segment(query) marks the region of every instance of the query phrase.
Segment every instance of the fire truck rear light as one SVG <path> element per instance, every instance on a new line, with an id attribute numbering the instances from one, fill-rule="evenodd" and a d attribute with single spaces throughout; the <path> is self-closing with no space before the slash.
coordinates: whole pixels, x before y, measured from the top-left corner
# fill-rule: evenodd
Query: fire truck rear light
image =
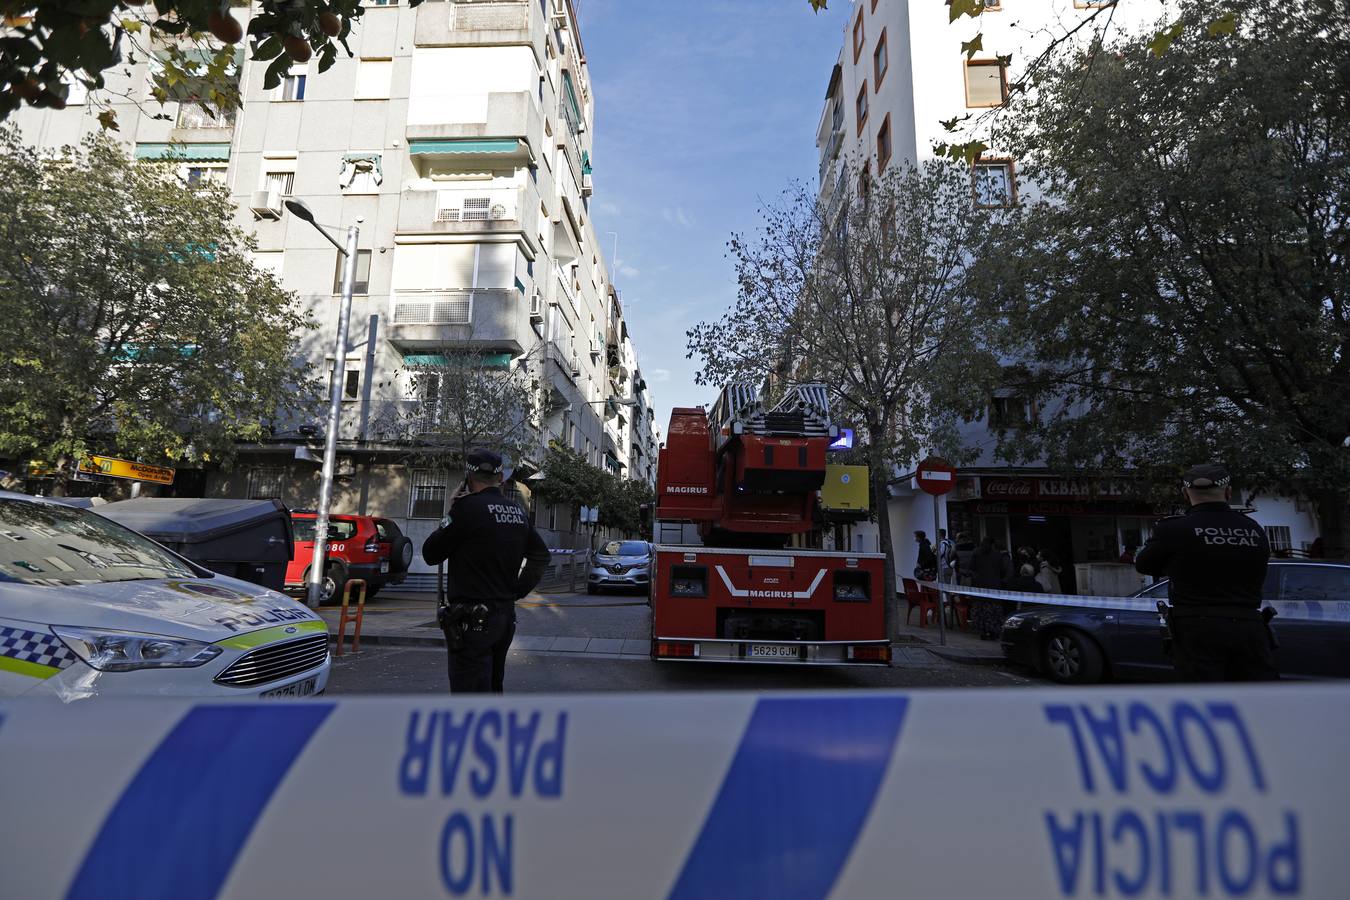
<path id="1" fill-rule="evenodd" d="M 853 646 L 849 647 L 849 658 L 855 661 L 866 662 L 878 662 L 889 663 L 891 659 L 891 650 L 890 645 L 873 645 Z"/>
<path id="2" fill-rule="evenodd" d="M 657 657 L 681 657 L 692 658 L 698 656 L 698 644 L 691 642 L 667 641 L 660 641 L 657 645 Z"/>

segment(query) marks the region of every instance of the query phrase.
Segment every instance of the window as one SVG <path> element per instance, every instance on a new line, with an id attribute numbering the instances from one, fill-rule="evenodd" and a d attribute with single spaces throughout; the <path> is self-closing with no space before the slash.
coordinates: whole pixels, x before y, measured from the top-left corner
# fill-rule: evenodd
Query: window
<path id="1" fill-rule="evenodd" d="M 983 0 L 983 6 L 986 11 L 1001 11 L 1002 7 L 1001 0 Z"/>
<path id="2" fill-rule="evenodd" d="M 66 98 L 66 105 L 77 105 L 86 103 L 88 92 L 88 86 L 71 72 L 67 71 L 61 75 L 61 81 L 67 86 L 68 92 Z"/>
<path id="3" fill-rule="evenodd" d="M 965 63 L 966 93 L 966 106 L 971 107 L 994 107 L 1002 105 L 1007 99 L 1006 67 L 999 60 L 970 60 Z"/>
<path id="4" fill-rule="evenodd" d="M 391 88 L 393 63 L 391 59 L 361 58 L 358 63 L 354 99 L 389 99 Z"/>
<path id="5" fill-rule="evenodd" d="M 1298 564 L 1286 564 L 1278 566 L 1271 566 L 1271 570 L 1280 569 L 1283 573 L 1283 584 L 1279 599 L 1285 601 L 1319 602 L 1334 606 L 1344 600 L 1350 587 L 1350 571 L 1342 567 Z"/>
<path id="6" fill-rule="evenodd" d="M 870 161 L 866 161 L 860 173 L 858 183 L 858 197 L 865 198 L 870 194 L 870 181 L 871 177 L 870 168 Z"/>
<path id="7" fill-rule="evenodd" d="M 235 115 L 233 110 L 216 109 L 212 110 L 200 103 L 183 102 L 179 104 L 176 121 L 176 128 L 228 128 L 234 125 Z"/>
<path id="8" fill-rule="evenodd" d="M 442 518 L 447 490 L 447 473 L 428 470 L 412 470 L 409 515 L 410 519 L 438 519 Z"/>
<path id="9" fill-rule="evenodd" d="M 853 29 L 853 38 L 854 64 L 856 65 L 861 56 L 865 43 L 864 14 L 860 8 L 858 16 Z"/>
<path id="10" fill-rule="evenodd" d="M 1030 423 L 1033 415 L 1033 405 L 1027 397 L 1007 391 L 1001 391 L 991 398 L 988 414 L 989 428 L 996 430 L 1015 428 Z"/>
<path id="11" fill-rule="evenodd" d="M 353 286 L 353 294 L 367 294 L 369 290 L 369 277 L 372 251 L 368 249 L 358 249 L 357 254 L 355 276 Z M 341 295 L 345 257 L 342 253 L 338 253 L 335 267 L 334 294 Z"/>
<path id="12" fill-rule="evenodd" d="M 976 205 L 983 207 L 1007 207 L 1016 204 L 1015 168 L 1012 160 L 982 160 L 973 166 L 973 194 Z"/>
<path id="13" fill-rule="evenodd" d="M 217 165 L 184 166 L 179 175 L 187 186 L 195 189 L 211 184 L 224 184 L 226 174 L 226 167 Z"/>
<path id="14" fill-rule="evenodd" d="M 887 114 L 877 134 L 878 173 L 884 170 L 892 155 L 892 142 L 889 113 Z"/>
<path id="15" fill-rule="evenodd" d="M 276 99 L 283 101 L 304 101 L 306 86 L 306 69 L 302 66 L 293 69 L 283 77 L 281 82 L 276 89 Z"/>
<path id="16" fill-rule="evenodd" d="M 282 499 L 282 487 L 285 471 L 282 467 L 259 467 L 251 470 L 248 477 L 247 489 L 248 499 Z"/>
<path id="17" fill-rule="evenodd" d="M 879 89 L 888 69 L 888 53 L 886 29 L 883 28 L 873 55 L 875 87 Z"/>
<path id="18" fill-rule="evenodd" d="M 274 192 L 281 197 L 291 196 L 293 192 L 295 174 L 293 170 L 283 172 L 267 172 L 265 178 L 265 189 L 270 193 Z"/>
<path id="19" fill-rule="evenodd" d="M 1289 526 L 1266 526 L 1265 529 L 1273 556 L 1274 555 L 1289 556 L 1292 548 L 1291 532 Z"/>
<path id="20" fill-rule="evenodd" d="M 361 369 L 359 364 L 349 363 L 345 369 L 342 396 L 343 401 L 355 401 L 360 399 L 360 389 Z M 333 372 L 330 368 L 330 377 Z M 331 393 L 331 380 L 330 382 L 330 395 Z"/>
<path id="21" fill-rule="evenodd" d="M 866 81 L 864 81 L 855 102 L 855 111 L 857 122 L 857 132 L 861 134 L 868 115 L 868 94 Z"/>

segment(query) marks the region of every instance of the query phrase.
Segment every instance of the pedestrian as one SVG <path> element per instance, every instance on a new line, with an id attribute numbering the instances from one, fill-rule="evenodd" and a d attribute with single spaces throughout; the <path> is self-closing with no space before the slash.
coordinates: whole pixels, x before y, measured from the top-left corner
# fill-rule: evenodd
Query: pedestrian
<path id="1" fill-rule="evenodd" d="M 1036 578 L 1036 570 L 1034 564 L 1026 563 L 1021 566 L 1017 575 L 1009 579 L 1005 586 L 1007 590 L 1028 593 L 1043 593 L 1044 589 Z"/>
<path id="2" fill-rule="evenodd" d="M 1135 564 L 1137 547 L 1134 545 L 1127 545 L 1124 551 L 1118 559 L 1118 563 L 1125 564 Z"/>
<path id="3" fill-rule="evenodd" d="M 1055 594 L 1062 593 L 1060 577 L 1062 570 L 1056 554 L 1050 550 L 1042 550 L 1039 555 L 1039 568 L 1035 578 L 1046 593 Z"/>
<path id="4" fill-rule="evenodd" d="M 497 453 L 476 449 L 467 456 L 466 492 L 455 501 L 440 527 L 425 540 L 422 553 L 427 563 L 435 566 L 448 559 L 449 575 L 447 605 L 438 609 L 438 619 L 447 640 L 450 693 L 503 693 L 506 655 L 515 633 L 515 602 L 537 586 L 550 559 L 548 547 L 532 526 L 524 508 L 501 492 L 503 461 Z"/>
<path id="5" fill-rule="evenodd" d="M 1251 518 L 1231 508 L 1231 475 L 1223 465 L 1207 464 L 1193 467 L 1182 476 L 1182 492 L 1189 505 L 1188 513 L 1159 521 L 1143 549 L 1136 555 L 1135 568 L 1142 574 L 1168 578 L 1170 609 L 1168 617 L 1174 668 L 1179 678 L 1186 681 L 1255 681 L 1279 679 L 1273 656 L 1273 637 L 1260 605 L 1271 549 L 1264 529 Z"/>
<path id="6" fill-rule="evenodd" d="M 914 535 L 918 548 L 917 564 L 914 570 L 914 577 L 921 582 L 931 582 L 936 578 L 938 563 L 938 558 L 924 531 L 915 531 Z"/>
<path id="7" fill-rule="evenodd" d="M 954 553 L 954 571 L 956 583 L 962 586 L 971 586 L 973 574 L 973 558 L 977 548 L 970 536 L 967 532 L 959 532 L 957 538 Z"/>
<path id="8" fill-rule="evenodd" d="M 955 542 L 949 539 L 945 529 L 938 529 L 938 535 L 937 558 L 938 562 L 938 581 L 944 583 L 950 583 L 954 580 L 955 570 Z"/>
<path id="9" fill-rule="evenodd" d="M 971 586 L 975 588 L 1002 589 L 1011 575 L 1011 564 L 1008 554 L 995 546 L 992 537 L 985 536 L 971 558 Z M 971 619 L 981 639 L 988 640 L 995 638 L 1000 632 L 1005 615 L 1004 601 L 972 596 L 970 602 Z"/>

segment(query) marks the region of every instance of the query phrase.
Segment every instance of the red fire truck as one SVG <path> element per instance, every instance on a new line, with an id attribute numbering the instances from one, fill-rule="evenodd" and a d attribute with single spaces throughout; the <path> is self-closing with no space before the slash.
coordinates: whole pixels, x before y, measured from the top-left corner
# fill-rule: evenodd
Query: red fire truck
<path id="1" fill-rule="evenodd" d="M 798 386 L 770 409 L 752 384 L 727 385 L 710 413 L 701 408 L 675 408 L 659 459 L 655 520 L 655 564 L 652 576 L 652 658 L 662 660 L 847 665 L 889 665 L 891 652 L 884 619 L 884 555 L 814 550 L 788 546 L 794 536 L 806 536 L 821 525 L 818 493 L 826 478 L 827 448 L 839 433 L 830 419 L 827 389 L 822 385 Z"/>

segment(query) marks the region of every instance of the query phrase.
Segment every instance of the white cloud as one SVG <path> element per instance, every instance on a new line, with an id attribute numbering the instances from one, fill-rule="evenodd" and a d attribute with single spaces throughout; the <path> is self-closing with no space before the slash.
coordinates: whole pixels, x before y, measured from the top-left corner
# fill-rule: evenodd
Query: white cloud
<path id="1" fill-rule="evenodd" d="M 618 262 L 617 269 L 618 274 L 624 277 L 634 279 L 639 278 L 641 274 L 640 270 L 623 262 Z"/>
<path id="2" fill-rule="evenodd" d="M 595 204 L 595 214 L 604 217 L 613 217 L 617 218 L 622 216 L 622 211 L 618 204 L 608 200 L 601 200 Z"/>
<path id="3" fill-rule="evenodd" d="M 671 379 L 671 371 L 667 369 L 658 368 L 651 371 L 652 380 L 655 382 L 669 382 Z"/>
<path id="4" fill-rule="evenodd" d="M 661 214 L 662 218 L 668 223 L 685 228 L 692 228 L 694 224 L 692 217 L 682 207 L 668 208 L 662 208 Z"/>

